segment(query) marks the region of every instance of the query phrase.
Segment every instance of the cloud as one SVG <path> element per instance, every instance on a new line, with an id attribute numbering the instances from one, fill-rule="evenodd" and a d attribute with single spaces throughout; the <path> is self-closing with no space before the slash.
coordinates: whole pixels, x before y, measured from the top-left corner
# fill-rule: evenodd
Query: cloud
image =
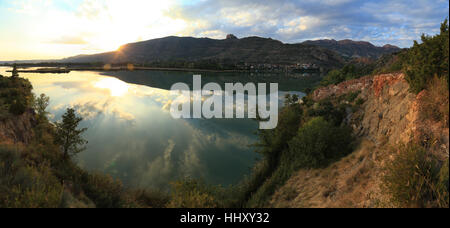
<path id="1" fill-rule="evenodd" d="M 58 44 L 75 45 L 84 45 L 89 43 L 82 38 L 83 37 L 71 36 L 64 36 L 57 39 L 52 40 L 48 43 Z"/>
<path id="2" fill-rule="evenodd" d="M 213 31 L 217 34 L 233 33 L 240 37 L 255 35 L 274 38 L 291 43 L 300 42 L 305 40 L 326 38 L 343 39 L 366 40 L 379 45 L 390 43 L 404 47 L 410 46 L 413 40 L 419 38 L 422 33 L 433 34 L 438 32 L 439 25 L 448 14 L 449 2 L 444 0 L 424 1 L 412 1 L 400 0 L 392 1 L 384 0 L 380 1 L 362 0 L 329 0 L 321 1 L 305 0 L 301 1 L 287 0 L 272 0 L 264 1 L 250 0 L 245 2 L 234 0 L 205 0 L 179 8 L 176 17 L 182 17 L 189 21 L 194 21 L 205 26 L 198 28 L 187 28 L 195 36 L 201 36 L 207 31 Z"/>
<path id="3" fill-rule="evenodd" d="M 0 5 L 0 16 L 11 12 L 19 15 L 7 16 L 0 27 L 9 33 L 0 38 L 0 43 L 7 54 L 4 58 L 12 58 L 10 53 L 16 53 L 19 48 L 29 58 L 31 54 L 35 55 L 64 57 L 81 54 L 89 54 L 117 50 L 122 44 L 174 35 L 183 36 L 222 38 L 231 33 L 241 37 L 253 36 L 270 37 L 288 43 L 295 43 L 307 40 L 330 38 L 339 39 L 367 40 L 379 46 L 388 43 L 404 47 L 411 47 L 413 39 L 419 39 L 422 33 L 434 34 L 439 32 L 439 24 L 449 15 L 449 0 L 418 0 L 414 1 L 404 0 L 289 0 L 196 0 L 192 1 L 178 0 L 159 1 L 155 0 L 79 0 L 75 1 L 59 0 L 9 0 Z M 51 45 L 71 44 L 60 48 Z M 17 28 L 21 29 L 12 34 Z"/>

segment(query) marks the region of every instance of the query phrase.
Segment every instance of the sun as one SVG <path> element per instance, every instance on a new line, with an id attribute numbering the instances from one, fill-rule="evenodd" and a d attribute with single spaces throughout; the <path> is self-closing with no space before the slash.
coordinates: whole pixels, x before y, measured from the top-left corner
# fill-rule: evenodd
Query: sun
<path id="1" fill-rule="evenodd" d="M 115 78 L 103 78 L 96 82 L 94 85 L 95 88 L 104 89 L 108 90 L 111 96 L 115 97 L 119 97 L 124 95 L 129 91 L 129 87 L 128 84 L 122 81 Z"/>

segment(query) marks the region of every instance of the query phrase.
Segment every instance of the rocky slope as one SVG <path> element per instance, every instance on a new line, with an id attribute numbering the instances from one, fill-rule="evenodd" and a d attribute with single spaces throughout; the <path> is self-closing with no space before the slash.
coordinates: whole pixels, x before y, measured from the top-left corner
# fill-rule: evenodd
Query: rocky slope
<path id="1" fill-rule="evenodd" d="M 312 170 L 301 170 L 295 175 L 281 188 L 275 194 L 271 202 L 271 206 L 278 207 L 383 207 L 388 206 L 386 197 L 380 189 L 380 178 L 383 173 L 383 167 L 393 156 L 392 148 L 396 148 L 399 144 L 414 141 L 422 144 L 431 142 L 434 146 L 432 152 L 443 159 L 448 158 L 449 150 L 449 130 L 447 125 L 429 120 L 420 119 L 419 111 L 422 105 L 421 98 L 425 92 L 416 95 L 409 92 L 409 86 L 404 79 L 404 74 L 387 74 L 383 75 L 370 76 L 319 89 L 312 94 L 314 101 L 336 97 L 352 92 L 361 91 L 358 98 L 365 101 L 357 111 L 347 110 L 346 123 L 352 126 L 355 134 L 358 138 L 358 146 L 354 152 L 326 169 Z"/>
<path id="2" fill-rule="evenodd" d="M 35 117 L 34 110 L 27 110 L 23 115 L 17 116 L 13 118 L 9 118 L 4 120 L 0 120 L 0 144 L 15 144 L 19 143 L 28 144 L 33 137 L 33 127 L 38 123 Z"/>

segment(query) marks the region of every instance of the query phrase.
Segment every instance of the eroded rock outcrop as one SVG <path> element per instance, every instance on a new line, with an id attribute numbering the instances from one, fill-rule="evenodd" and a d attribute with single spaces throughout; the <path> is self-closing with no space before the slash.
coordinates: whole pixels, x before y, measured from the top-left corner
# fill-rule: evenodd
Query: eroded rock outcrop
<path id="1" fill-rule="evenodd" d="M 12 144 L 21 143 L 28 144 L 31 140 L 33 136 L 33 128 L 36 124 L 35 114 L 33 110 L 27 110 L 24 114 L 17 116 L 13 118 L 9 118 L 5 120 L 0 120 L 0 143 L 7 144 Z"/>

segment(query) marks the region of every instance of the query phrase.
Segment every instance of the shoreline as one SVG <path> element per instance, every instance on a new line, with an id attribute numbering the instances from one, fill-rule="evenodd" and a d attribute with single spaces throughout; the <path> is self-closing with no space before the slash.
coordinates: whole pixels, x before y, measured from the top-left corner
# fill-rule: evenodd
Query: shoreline
<path id="1" fill-rule="evenodd" d="M 118 71 L 161 71 L 184 72 L 199 72 L 222 73 L 263 73 L 286 74 L 303 74 L 299 72 L 269 71 L 260 71 L 238 70 L 230 70 L 208 69 L 184 68 L 157 67 L 152 67 L 130 66 L 131 67 L 124 66 L 119 67 L 82 67 L 54 68 L 53 67 L 47 68 L 40 68 L 29 70 L 26 68 L 18 69 L 17 72 L 20 73 L 39 73 L 43 74 L 50 73 L 62 74 L 69 73 L 72 71 L 95 71 L 99 72 Z M 315 73 L 321 73 L 319 72 L 303 72 L 308 74 Z M 9 70 L 5 72 L 13 72 Z"/>

